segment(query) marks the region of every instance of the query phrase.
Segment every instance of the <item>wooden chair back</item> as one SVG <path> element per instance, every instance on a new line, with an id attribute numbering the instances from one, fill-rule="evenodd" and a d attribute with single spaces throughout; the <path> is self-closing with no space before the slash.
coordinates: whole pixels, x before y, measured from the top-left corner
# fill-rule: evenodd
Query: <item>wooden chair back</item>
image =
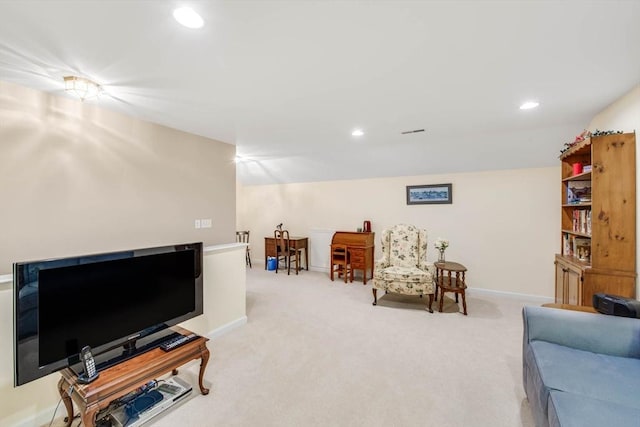
<path id="1" fill-rule="evenodd" d="M 246 265 L 248 265 L 251 269 L 251 262 L 250 253 L 249 242 L 250 232 L 247 230 L 243 230 L 241 231 L 236 231 L 236 242 L 241 243 L 245 243 L 247 244 L 246 249 Z"/>
<path id="2" fill-rule="evenodd" d="M 274 232 L 274 236 L 276 248 L 276 268 L 275 272 L 278 273 L 280 261 L 283 257 L 289 274 L 290 272 L 291 252 L 289 240 L 289 234 L 288 230 L 275 229 Z"/>
<path id="3" fill-rule="evenodd" d="M 349 278 L 352 283 L 353 281 L 353 270 L 350 264 L 350 259 L 348 247 L 346 244 L 336 243 L 331 243 L 331 266 L 330 277 L 333 282 L 334 278 L 334 273 L 338 272 L 338 277 L 344 275 L 345 284 Z"/>

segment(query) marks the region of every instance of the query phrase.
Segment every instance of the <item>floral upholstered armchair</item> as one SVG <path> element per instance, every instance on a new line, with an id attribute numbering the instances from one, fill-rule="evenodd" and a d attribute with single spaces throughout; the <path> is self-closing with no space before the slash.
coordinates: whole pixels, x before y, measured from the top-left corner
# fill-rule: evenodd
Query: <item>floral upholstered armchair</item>
<path id="1" fill-rule="evenodd" d="M 428 308 L 429 312 L 433 312 L 431 307 L 434 299 L 435 286 L 434 281 L 434 265 L 427 265 L 427 235 L 426 230 L 418 228 L 412 225 L 400 224 L 383 231 L 381 238 L 383 257 L 375 262 L 373 281 L 373 290 L 374 300 L 373 305 L 377 305 L 377 289 L 387 292 L 409 295 L 429 295 L 429 303 Z"/>

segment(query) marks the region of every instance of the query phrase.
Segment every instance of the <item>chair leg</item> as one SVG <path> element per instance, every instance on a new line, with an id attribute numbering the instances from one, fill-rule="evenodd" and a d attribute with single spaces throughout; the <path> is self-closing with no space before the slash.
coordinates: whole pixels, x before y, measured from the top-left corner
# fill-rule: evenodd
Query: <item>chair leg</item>
<path id="1" fill-rule="evenodd" d="M 443 310 L 443 306 L 444 292 L 441 286 L 440 288 L 440 296 L 439 307 L 439 311 L 442 312 Z"/>
<path id="2" fill-rule="evenodd" d="M 372 288 L 374 299 L 373 304 L 374 306 L 377 305 L 377 290 L 376 288 Z"/>
<path id="3" fill-rule="evenodd" d="M 431 313 L 433 313 L 432 304 L 434 300 L 434 294 L 429 294 L 429 300 L 428 311 Z"/>

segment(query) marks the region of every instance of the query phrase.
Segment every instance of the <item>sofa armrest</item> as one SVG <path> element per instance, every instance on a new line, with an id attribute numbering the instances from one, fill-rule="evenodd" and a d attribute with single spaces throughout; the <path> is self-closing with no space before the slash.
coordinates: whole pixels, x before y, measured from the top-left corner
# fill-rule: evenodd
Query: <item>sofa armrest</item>
<path id="1" fill-rule="evenodd" d="M 525 306 L 523 310 L 524 334 L 524 342 L 525 346 L 530 342 L 536 340 L 545 341 L 576 349 L 614 356 L 640 358 L 640 319 L 620 317 L 543 307 Z"/>

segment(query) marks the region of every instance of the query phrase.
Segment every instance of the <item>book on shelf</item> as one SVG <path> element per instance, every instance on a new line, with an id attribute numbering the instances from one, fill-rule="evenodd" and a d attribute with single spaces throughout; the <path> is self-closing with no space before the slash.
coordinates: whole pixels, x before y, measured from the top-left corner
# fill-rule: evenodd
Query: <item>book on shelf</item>
<path id="1" fill-rule="evenodd" d="M 591 181 L 572 181 L 568 183 L 567 190 L 567 204 L 591 203 Z"/>
<path id="2" fill-rule="evenodd" d="M 590 262 L 591 250 L 591 239 L 585 238 L 581 238 L 577 237 L 573 239 L 573 255 L 581 261 Z"/>
<path id="3" fill-rule="evenodd" d="M 592 217 L 591 209 L 580 209 L 578 210 L 574 210 L 572 214 L 572 231 L 579 233 L 591 235 L 591 215 Z"/>
<path id="4" fill-rule="evenodd" d="M 570 235 L 564 232 L 563 237 L 563 243 L 562 254 L 566 256 L 572 256 L 573 254 L 573 236 Z"/>

